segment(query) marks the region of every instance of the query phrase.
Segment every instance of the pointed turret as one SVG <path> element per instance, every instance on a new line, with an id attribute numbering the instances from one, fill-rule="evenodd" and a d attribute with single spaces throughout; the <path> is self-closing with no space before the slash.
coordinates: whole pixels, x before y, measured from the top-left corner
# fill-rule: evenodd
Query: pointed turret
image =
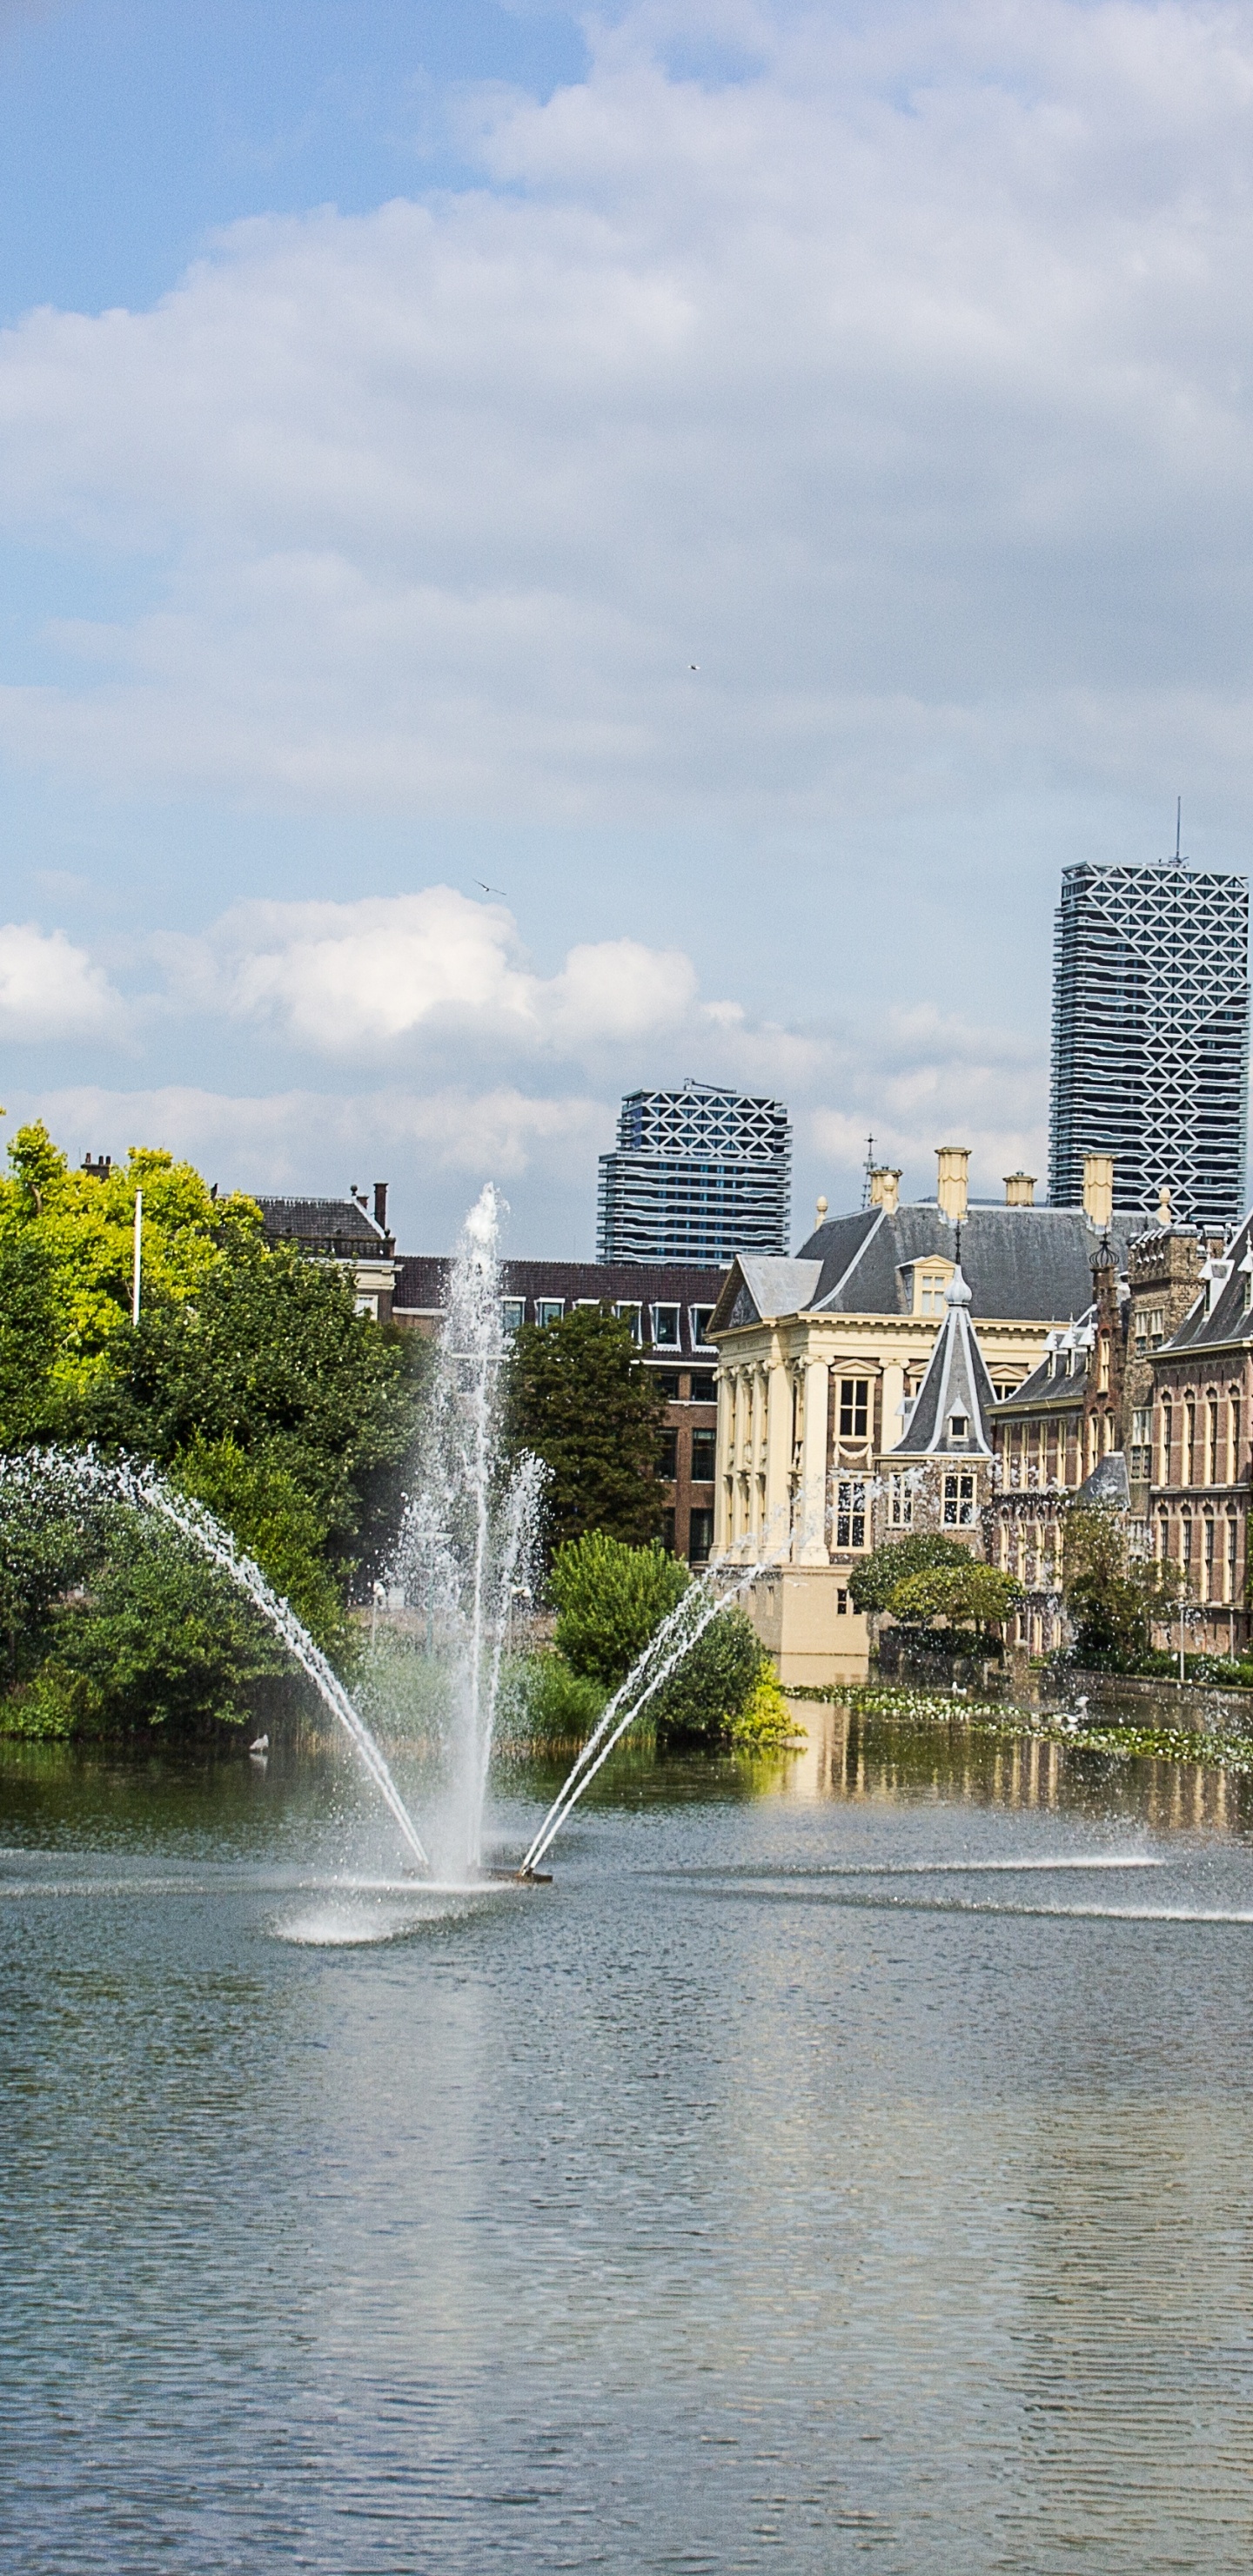
<path id="1" fill-rule="evenodd" d="M 972 1293 L 958 1262 L 946 1287 L 945 1316 L 919 1393 L 909 1411 L 901 1439 L 891 1455 L 893 1459 L 936 1457 L 989 1458 L 992 1452 L 989 1424 L 994 1392 L 971 1319 Z"/>

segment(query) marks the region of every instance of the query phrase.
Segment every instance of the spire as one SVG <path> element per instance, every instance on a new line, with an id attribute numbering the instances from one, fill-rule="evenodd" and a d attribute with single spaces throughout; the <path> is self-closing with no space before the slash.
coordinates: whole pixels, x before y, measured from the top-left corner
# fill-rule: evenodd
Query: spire
<path id="1" fill-rule="evenodd" d="M 991 1456 L 990 1409 L 996 1399 L 971 1318 L 972 1292 L 958 1262 L 946 1288 L 945 1314 L 917 1400 L 912 1407 L 893 1457 L 933 1456 L 983 1458 Z"/>

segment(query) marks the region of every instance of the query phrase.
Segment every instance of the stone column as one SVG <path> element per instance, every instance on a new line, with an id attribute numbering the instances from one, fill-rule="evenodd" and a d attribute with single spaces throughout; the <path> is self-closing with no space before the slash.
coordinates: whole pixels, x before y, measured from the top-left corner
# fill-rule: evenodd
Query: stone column
<path id="1" fill-rule="evenodd" d="M 750 1430 L 750 1555 L 755 1561 L 762 1555 L 762 1499 L 760 1478 L 766 1422 L 767 1384 L 765 1372 L 760 1365 L 754 1365 L 751 1379 Z"/>
<path id="2" fill-rule="evenodd" d="M 828 1437 L 829 1371 L 826 1360 L 808 1359 L 805 1369 L 805 1396 L 798 1523 L 800 1543 L 798 1561 L 805 1566 L 824 1565 L 830 1561 L 825 1529 Z"/>
<path id="3" fill-rule="evenodd" d="M 792 1431 L 792 1374 L 786 1363 L 775 1358 L 769 1366 L 767 1380 L 766 1451 L 766 1515 L 762 1551 L 768 1556 L 777 1556 L 786 1544 L 788 1532 Z"/>

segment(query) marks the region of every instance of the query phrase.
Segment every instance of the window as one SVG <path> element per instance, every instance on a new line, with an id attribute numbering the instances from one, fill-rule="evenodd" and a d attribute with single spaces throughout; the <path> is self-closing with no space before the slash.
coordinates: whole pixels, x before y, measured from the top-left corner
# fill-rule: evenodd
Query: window
<path id="1" fill-rule="evenodd" d="M 913 1493 L 908 1474 L 901 1472 L 891 1472 L 889 1479 L 889 1526 L 895 1530 L 908 1530 L 912 1527 Z"/>
<path id="2" fill-rule="evenodd" d="M 691 1306 L 689 1312 L 693 1348 L 707 1346 L 708 1329 L 714 1310 L 712 1305 Z"/>
<path id="3" fill-rule="evenodd" d="M 1164 1310 L 1160 1306 L 1149 1311 L 1147 1318 L 1148 1339 L 1150 1348 L 1155 1349 L 1160 1347 L 1164 1338 Z"/>
<path id="4" fill-rule="evenodd" d="M 659 1348 L 676 1349 L 680 1348 L 680 1307 L 676 1304 L 653 1304 L 652 1312 L 654 1345 Z"/>
<path id="5" fill-rule="evenodd" d="M 862 1379 L 840 1380 L 839 1421 L 839 1435 L 842 1440 L 864 1440 L 867 1436 L 868 1412 L 868 1381 Z"/>
<path id="6" fill-rule="evenodd" d="M 662 1370 L 654 1372 L 656 1382 L 663 1396 L 669 1401 L 674 1402 L 680 1400 L 681 1381 L 678 1372 Z"/>
<path id="7" fill-rule="evenodd" d="M 924 1316 L 942 1317 L 945 1311 L 946 1272 L 923 1269 L 918 1276 L 917 1301 L 917 1311 Z"/>
<path id="8" fill-rule="evenodd" d="M 642 1310 L 640 1304 L 628 1301 L 615 1303 L 614 1312 L 618 1318 L 627 1322 L 634 1342 L 638 1345 L 642 1342 Z"/>
<path id="9" fill-rule="evenodd" d="M 695 1509 L 690 1513 L 689 1526 L 689 1560 L 694 1563 L 702 1563 L 707 1561 L 711 1553 L 713 1537 L 713 1511 L 708 1509 Z"/>
<path id="10" fill-rule="evenodd" d="M 865 1503 L 866 1487 L 862 1480 L 842 1479 L 837 1482 L 836 1545 L 842 1549 L 857 1550 L 865 1547 L 866 1515 Z"/>
<path id="11" fill-rule="evenodd" d="M 1190 1588 L 1193 1551 L 1193 1527 L 1191 1515 L 1185 1512 L 1181 1518 L 1180 1539 L 1180 1560 L 1185 1582 L 1185 1587 Z"/>
<path id="12" fill-rule="evenodd" d="M 536 1299 L 536 1321 L 541 1328 L 562 1320 L 564 1313 L 564 1301 L 559 1299 Z"/>
<path id="13" fill-rule="evenodd" d="M 1163 1510 L 1159 1516 L 1156 1534 L 1156 1543 L 1157 1555 L 1163 1562 L 1169 1556 L 1169 1526 L 1167 1513 Z"/>
<path id="14" fill-rule="evenodd" d="M 378 1294 L 360 1294 L 355 1297 L 354 1311 L 357 1316 L 364 1316 L 376 1321 L 378 1317 Z"/>
<path id="15" fill-rule="evenodd" d="M 1195 1480 L 1196 1414 L 1194 1401 L 1188 1400 L 1184 1407 L 1183 1451 L 1181 1481 L 1185 1485 L 1191 1486 Z"/>
<path id="16" fill-rule="evenodd" d="M 673 1426 L 662 1430 L 660 1442 L 658 1472 L 663 1479 L 673 1480 L 677 1472 L 677 1431 Z"/>
<path id="17" fill-rule="evenodd" d="M 849 1599 L 847 1587 L 836 1587 L 836 1616 L 848 1616 Z"/>
<path id="18" fill-rule="evenodd" d="M 1225 1597 L 1228 1602 L 1234 1602 L 1236 1598 L 1237 1525 L 1235 1513 L 1229 1513 L 1227 1520 Z"/>
<path id="19" fill-rule="evenodd" d="M 1214 1597 L 1215 1539 L 1215 1524 L 1212 1514 L 1206 1514 L 1203 1524 L 1203 1559 L 1202 1598 L 1208 1601 Z"/>
<path id="20" fill-rule="evenodd" d="M 953 1412 L 949 1418 L 949 1431 L 951 1439 L 963 1441 L 969 1437 L 968 1417 L 963 1413 Z"/>
<path id="21" fill-rule="evenodd" d="M 690 1382 L 690 1395 L 692 1402 L 715 1403 L 717 1396 L 717 1382 L 715 1376 L 709 1372 L 693 1373 Z"/>
<path id="22" fill-rule="evenodd" d="M 1206 1452 L 1204 1470 L 1204 1481 L 1209 1485 L 1221 1480 L 1219 1474 L 1219 1412 L 1217 1396 L 1213 1395 L 1208 1400 L 1206 1412 Z"/>
<path id="23" fill-rule="evenodd" d="M 1108 1392 L 1110 1387 L 1110 1369 L 1111 1365 L 1110 1340 L 1108 1334 L 1101 1334 L 1098 1346 L 1098 1392 Z"/>
<path id="24" fill-rule="evenodd" d="M 693 1480 L 697 1482 L 712 1481 L 715 1472 L 716 1434 L 714 1429 L 697 1427 L 692 1431 L 691 1458 L 691 1472 Z"/>
<path id="25" fill-rule="evenodd" d="M 673 1554 L 675 1549 L 675 1513 L 673 1509 L 667 1509 L 662 1516 L 662 1532 L 663 1546 L 668 1553 Z"/>
<path id="26" fill-rule="evenodd" d="M 1150 1447 L 1151 1412 L 1148 1407 L 1133 1409 L 1131 1425 L 1131 1444 L 1129 1462 L 1129 1475 L 1132 1480 L 1147 1480 L 1151 1469 Z"/>
<path id="27" fill-rule="evenodd" d="M 975 1478 L 973 1472 L 945 1473 L 943 1484 L 943 1522 L 946 1527 L 973 1525 L 975 1506 Z"/>
<path id="28" fill-rule="evenodd" d="M 1230 1395 L 1230 1455 L 1229 1482 L 1238 1482 L 1240 1472 L 1241 1428 L 1241 1399 L 1233 1389 Z"/>
<path id="29" fill-rule="evenodd" d="M 502 1327 L 504 1331 L 510 1333 L 519 1329 L 523 1325 L 525 1314 L 525 1300 L 520 1297 L 508 1297 L 500 1300 Z"/>
<path id="30" fill-rule="evenodd" d="M 1159 1477 L 1158 1481 L 1165 1485 L 1172 1481 L 1170 1476 L 1173 1439 L 1173 1409 L 1169 1401 L 1164 1401 L 1161 1410 L 1161 1447 Z"/>

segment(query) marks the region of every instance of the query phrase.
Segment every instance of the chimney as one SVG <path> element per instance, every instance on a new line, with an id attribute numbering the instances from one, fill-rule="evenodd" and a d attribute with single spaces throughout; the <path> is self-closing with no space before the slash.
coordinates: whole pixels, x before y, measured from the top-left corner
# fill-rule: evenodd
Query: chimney
<path id="1" fill-rule="evenodd" d="M 954 1226 L 966 1220 L 970 1149 L 951 1147 L 937 1148 L 937 1198 L 941 1212 Z"/>
<path id="2" fill-rule="evenodd" d="M 870 1174 L 870 1203 L 872 1207 L 882 1208 L 885 1213 L 896 1213 L 899 1205 L 899 1183 L 902 1175 L 900 1170 L 889 1167 L 874 1167 Z"/>
<path id="3" fill-rule="evenodd" d="M 1083 1158 L 1083 1207 L 1090 1224 L 1104 1232 L 1112 1221 L 1113 1199 L 1114 1157 L 1103 1153 L 1086 1153 Z"/>
<path id="4" fill-rule="evenodd" d="M 386 1232 L 388 1183 L 376 1181 L 373 1187 L 373 1208 L 374 1220 L 381 1231 Z"/>
<path id="5" fill-rule="evenodd" d="M 1034 1203 L 1034 1191 L 1036 1184 L 1036 1176 L 1029 1175 L 1022 1171 L 1018 1171 L 1004 1178 L 1006 1206 L 1032 1207 Z"/>
<path id="6" fill-rule="evenodd" d="M 1169 1187 L 1163 1186 L 1159 1188 L 1158 1225 L 1165 1229 L 1172 1228 L 1173 1221 L 1171 1191 Z"/>

